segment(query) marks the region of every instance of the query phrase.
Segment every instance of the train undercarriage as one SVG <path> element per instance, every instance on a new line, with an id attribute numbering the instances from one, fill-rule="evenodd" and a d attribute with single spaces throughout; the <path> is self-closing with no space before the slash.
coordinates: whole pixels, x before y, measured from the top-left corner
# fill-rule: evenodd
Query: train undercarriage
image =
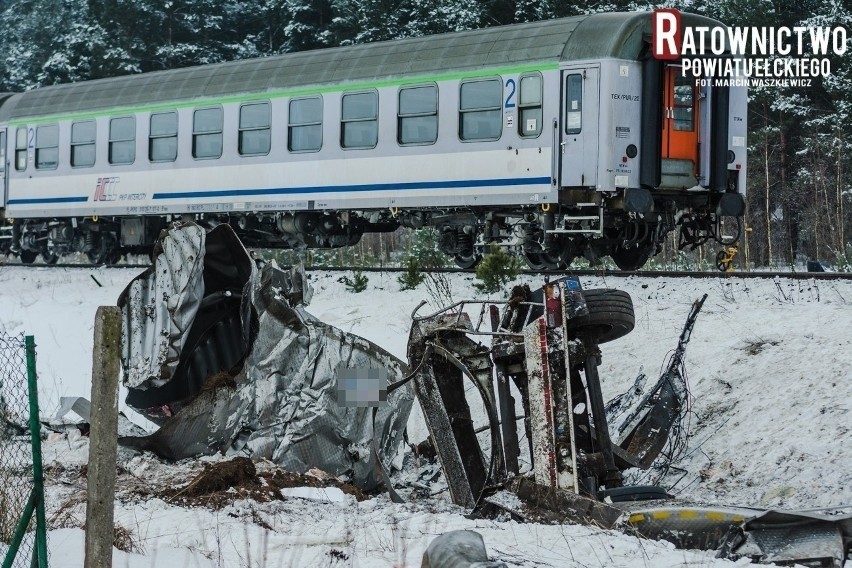
<path id="1" fill-rule="evenodd" d="M 567 268 L 577 258 L 585 258 L 591 265 L 599 265 L 607 255 L 621 270 L 637 270 L 661 250 L 665 238 L 672 230 L 679 230 L 679 247 L 694 248 L 711 239 L 727 246 L 737 241 L 740 233 L 741 197 L 737 194 L 719 194 L 674 192 L 657 195 L 646 213 L 634 212 L 621 195 L 603 201 L 600 192 L 570 190 L 571 202 L 524 207 L 345 211 L 211 214 L 135 217 L 96 217 L 41 219 L 3 219 L 0 225 L 0 254 L 15 255 L 25 264 L 36 262 L 39 256 L 44 264 L 53 264 L 65 255 L 82 254 L 93 264 L 113 264 L 127 254 L 151 255 L 159 233 L 173 220 L 189 220 L 210 226 L 229 223 L 248 247 L 297 250 L 337 248 L 357 244 L 365 233 L 393 232 L 401 227 L 416 229 L 431 227 L 439 232 L 439 248 L 463 268 L 473 268 L 492 246 L 504 247 L 523 257 L 530 268 L 538 270 Z"/>

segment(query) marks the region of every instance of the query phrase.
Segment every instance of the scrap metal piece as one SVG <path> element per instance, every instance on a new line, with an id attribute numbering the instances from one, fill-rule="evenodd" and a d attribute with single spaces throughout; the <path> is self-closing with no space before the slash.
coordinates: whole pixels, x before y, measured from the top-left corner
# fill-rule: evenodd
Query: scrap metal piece
<path id="1" fill-rule="evenodd" d="M 176 223 L 164 231 L 155 249 L 154 265 L 131 281 L 117 301 L 123 316 L 122 343 L 122 362 L 125 369 L 124 383 L 128 390 L 127 402 L 155 422 L 160 422 L 178 410 L 204 388 L 207 380 L 220 373 L 234 374 L 249 351 L 251 311 L 248 302 L 244 302 L 256 273 L 256 266 L 229 224 L 219 225 L 209 231 L 193 223 Z"/>
<path id="2" fill-rule="evenodd" d="M 549 344 L 547 324 L 543 316 L 525 328 L 526 365 L 527 371 L 530 423 L 533 453 L 533 472 L 538 484 L 568 489 L 578 492 L 576 469 L 576 451 L 570 437 L 568 446 L 562 449 L 567 452 L 567 464 L 557 458 L 557 432 L 566 434 L 573 431 L 573 423 L 556 425 L 554 412 L 558 395 L 553 383 L 561 380 L 565 381 L 566 377 L 552 376 L 548 354 L 551 348 Z"/>
<path id="3" fill-rule="evenodd" d="M 627 511 L 624 524 L 645 538 L 667 540 L 680 548 L 710 550 L 718 550 L 716 557 L 734 560 L 746 557 L 758 563 L 795 563 L 807 566 L 841 568 L 847 557 L 852 540 L 852 515 L 836 516 L 811 512 L 765 510 L 750 508 L 684 504 L 620 503 L 619 506 Z"/>
<path id="4" fill-rule="evenodd" d="M 752 562 L 767 563 L 792 563 L 815 567 L 842 568 L 846 560 L 852 540 L 852 515 L 836 516 L 805 512 L 770 510 L 732 527 L 721 541 L 717 557 L 735 560 L 744 557 L 751 558 Z"/>
<path id="5" fill-rule="evenodd" d="M 158 278 L 169 278 L 180 271 L 170 263 L 182 262 L 188 255 L 202 260 L 203 271 L 192 265 L 192 277 L 181 283 L 187 289 L 203 288 L 205 295 L 197 307 L 195 320 L 178 328 L 190 336 L 176 356 L 180 362 L 166 381 L 147 380 L 132 388 L 127 403 L 151 414 L 150 401 L 164 404 L 160 430 L 149 436 L 120 438 L 122 445 L 150 450 L 171 460 L 218 452 L 268 459 L 298 474 L 316 467 L 336 476 L 348 474 L 361 489 L 371 490 L 381 483 L 377 453 L 391 460 L 397 453 L 414 398 L 408 384 L 388 394 L 386 403 L 375 409 L 360 398 L 357 405 L 343 399 L 337 378 L 379 375 L 395 381 L 406 374 L 406 364 L 371 342 L 319 321 L 305 309 L 311 292 L 301 266 L 286 271 L 267 263 L 259 271 L 228 225 L 220 225 L 195 242 L 197 249 L 191 255 L 187 244 L 176 257 L 161 252 L 157 266 L 167 264 L 161 272 L 146 271 L 127 288 L 132 291 L 139 281 L 145 290 L 161 290 Z M 126 291 L 122 296 L 127 313 L 133 313 L 133 333 L 147 338 L 163 332 L 162 320 L 135 317 L 145 312 Z M 195 235 L 197 225 L 179 225 L 164 233 L 162 250 L 172 250 L 169 242 L 188 230 Z M 124 336 L 128 360 L 140 360 L 139 344 Z M 182 305 L 163 302 L 168 315 Z M 161 308 L 159 300 L 147 296 L 157 310 Z"/>
<path id="6" fill-rule="evenodd" d="M 708 550 L 713 550 L 717 548 L 730 527 L 756 515 L 758 510 L 740 507 L 729 507 L 668 503 L 647 503 L 633 502 L 618 504 L 628 511 L 625 526 L 631 527 L 641 536 L 655 540 L 665 540 L 671 542 L 680 548 Z"/>
<path id="7" fill-rule="evenodd" d="M 489 561 L 483 538 L 478 532 L 466 530 L 456 530 L 442 534 L 432 540 L 422 558 L 421 568 L 508 568 L 504 562 L 493 562 Z"/>
<path id="8" fill-rule="evenodd" d="M 618 428 L 620 439 L 618 445 L 636 459 L 638 467 L 645 470 L 652 465 L 669 440 L 669 434 L 688 403 L 688 393 L 683 369 L 686 347 L 690 340 L 692 331 L 708 294 L 704 294 L 701 299 L 694 302 L 679 338 L 677 346 L 660 378 Z"/>
<path id="9" fill-rule="evenodd" d="M 623 510 L 608 504 L 570 491 L 542 485 L 526 477 L 518 477 L 507 483 L 507 490 L 517 495 L 524 504 L 523 508 L 513 511 L 520 516 L 532 520 L 562 522 L 566 521 L 597 526 L 606 529 L 615 528 L 623 517 Z"/>
<path id="10" fill-rule="evenodd" d="M 167 237 L 159 239 L 152 267 L 133 280 L 121 294 L 119 304 L 123 311 L 124 321 L 122 333 L 122 366 L 124 370 L 124 385 L 130 388 L 145 388 L 162 386 L 172 377 L 204 293 L 204 281 L 197 277 L 203 269 L 203 255 L 207 234 L 203 228 L 194 224 L 175 224 L 168 231 Z"/>
<path id="11" fill-rule="evenodd" d="M 464 333 L 474 329 L 468 316 L 463 313 L 444 312 L 437 315 L 414 319 L 409 340 L 408 353 L 410 366 L 415 367 L 414 388 L 441 463 L 453 502 L 472 510 L 480 500 L 486 488 L 502 481 L 504 474 L 503 452 L 496 409 L 497 405 L 492 380 L 492 366 L 488 349 L 470 339 Z M 465 377 L 471 381 L 477 389 L 483 402 L 489 422 L 490 440 L 490 456 L 486 458 L 479 443 L 468 403 L 463 394 Z"/>

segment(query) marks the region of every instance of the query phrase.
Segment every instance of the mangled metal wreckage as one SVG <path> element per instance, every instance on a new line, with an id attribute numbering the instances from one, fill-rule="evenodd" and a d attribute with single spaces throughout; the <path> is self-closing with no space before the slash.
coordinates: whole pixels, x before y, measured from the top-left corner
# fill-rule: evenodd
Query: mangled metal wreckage
<path id="1" fill-rule="evenodd" d="M 625 486 L 623 471 L 665 466 L 685 449 L 686 437 L 681 428 L 690 403 L 684 364 L 685 351 L 706 295 L 692 305 L 678 342 L 657 382 L 644 392 L 644 374 L 630 391 L 604 404 L 598 371 L 602 357 L 600 345 L 627 335 L 636 325 L 630 295 L 615 289 L 582 289 L 577 278 L 565 277 L 532 292 L 527 286 L 516 287 L 506 302 L 463 301 L 423 317 L 414 312 L 408 354 L 415 388 L 454 503 L 485 513 L 503 510 L 522 518 L 589 523 L 608 528 L 619 528 L 651 538 L 668 540 L 681 547 L 718 550 L 718 556 L 728 558 L 748 557 L 759 562 L 795 562 L 816 566 L 842 566 L 852 542 L 852 516 L 700 505 L 674 501 L 660 486 Z M 522 421 L 533 476 L 520 474 L 518 422 Z M 476 413 L 485 414 L 487 425 L 476 428 Z M 465 392 L 477 393 L 470 402 Z M 466 380 L 476 387 L 466 391 Z M 515 496 L 506 499 L 506 488 Z"/>
<path id="2" fill-rule="evenodd" d="M 507 301 L 463 301 L 423 317 L 413 313 L 407 365 L 371 342 L 320 322 L 305 310 L 312 292 L 302 270 L 283 271 L 270 264 L 258 266 L 226 224 L 208 231 L 190 223 L 172 225 L 159 239 L 153 267 L 134 279 L 121 295 L 124 381 L 129 393 L 126 401 L 161 426 L 153 435 L 120 439 L 121 443 L 174 459 L 218 452 L 264 457 L 296 473 L 317 467 L 337 476 L 344 475 L 368 491 L 384 484 L 394 500 L 401 500 L 388 475 L 389 458 L 397 455 L 414 397 L 418 397 L 453 502 L 482 515 L 502 511 L 523 518 L 590 523 L 668 540 L 683 548 L 718 549 L 721 557 L 842 566 L 852 540 L 852 517 L 678 503 L 657 486 L 624 486 L 624 471 L 658 466 L 684 448 L 681 424 L 690 403 L 684 368 L 685 350 L 706 296 L 693 303 L 677 345 L 657 382 L 646 390 L 642 374 L 629 392 L 604 404 L 600 383 L 601 345 L 625 336 L 635 328 L 632 300 L 626 292 L 610 289 L 583 290 L 577 278 L 561 278 L 538 289 L 516 286 Z M 532 463 L 530 472 L 519 476 L 522 453 Z"/>
<path id="3" fill-rule="evenodd" d="M 120 439 L 121 444 L 151 451 L 171 460 L 223 451 L 267 459 L 299 474 L 316 467 L 336 476 L 347 475 L 362 489 L 373 489 L 381 482 L 376 455 L 396 456 L 414 399 L 409 388 L 397 389 L 381 402 L 381 387 L 372 395 L 341 390 L 347 374 L 371 370 L 386 382 L 404 376 L 406 364 L 369 341 L 319 321 L 305 309 L 312 292 L 302 270 L 283 271 L 268 263 L 259 268 L 228 225 L 221 225 L 209 231 L 191 223 L 172 226 L 160 238 L 152 267 L 134 279 L 122 293 L 118 302 L 123 314 L 122 352 L 127 403 L 161 426 L 150 436 Z M 372 405 L 379 404 L 374 420 L 379 437 L 373 435 L 374 419 Z"/>

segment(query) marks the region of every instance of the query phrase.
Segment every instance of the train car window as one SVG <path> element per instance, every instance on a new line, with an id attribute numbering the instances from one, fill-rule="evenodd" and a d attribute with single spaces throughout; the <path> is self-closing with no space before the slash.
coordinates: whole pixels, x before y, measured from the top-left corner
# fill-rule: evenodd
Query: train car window
<path id="1" fill-rule="evenodd" d="M 0 172 L 5 172 L 6 166 L 6 130 L 0 130 Z"/>
<path id="2" fill-rule="evenodd" d="M 438 129 L 438 112 L 437 108 L 438 96 L 438 90 L 436 85 L 427 85 L 401 88 L 399 92 L 398 123 L 398 144 L 403 145 L 415 145 L 432 144 L 436 142 Z"/>
<path id="3" fill-rule="evenodd" d="M 270 104 L 266 102 L 245 104 L 240 107 L 238 144 L 240 155 L 265 155 L 269 153 L 271 145 L 270 126 Z"/>
<path id="4" fill-rule="evenodd" d="M 309 98 L 294 99 L 289 102 L 288 147 L 289 152 L 315 152 L 320 150 L 322 145 L 322 97 L 311 97 Z"/>
<path id="5" fill-rule="evenodd" d="M 27 134 L 28 130 L 26 126 L 19 126 L 16 131 L 15 160 L 15 169 L 18 171 L 22 171 L 26 170 L 27 164 Z"/>
<path id="6" fill-rule="evenodd" d="M 378 92 L 369 92 L 344 94 L 342 98 L 341 139 L 341 147 L 350 149 L 359 148 L 373 148 L 377 145 L 378 127 Z"/>
<path id="7" fill-rule="evenodd" d="M 197 159 L 213 159 L 221 157 L 223 145 L 223 112 L 222 107 L 195 109 L 193 123 L 193 157 Z"/>
<path id="8" fill-rule="evenodd" d="M 176 111 L 157 113 L 150 115 L 149 144 L 149 160 L 152 162 L 168 162 L 175 161 L 177 157 L 178 141 L 178 116 Z"/>
<path id="9" fill-rule="evenodd" d="M 675 73 L 673 116 L 674 121 L 673 124 L 674 130 L 681 131 L 694 131 L 694 83 L 692 78 L 688 77 L 684 77 L 679 73 Z"/>
<path id="10" fill-rule="evenodd" d="M 566 130 L 566 134 L 579 134 L 582 129 L 582 89 L 583 77 L 579 74 L 571 74 L 566 77 L 566 121 L 565 126 Z"/>
<path id="11" fill-rule="evenodd" d="M 59 129 L 58 125 L 47 125 L 43 126 L 38 126 L 36 132 L 35 149 L 36 169 L 57 169 L 58 165 L 59 149 Z"/>
<path id="12" fill-rule="evenodd" d="M 95 164 L 96 154 L 96 123 L 92 120 L 77 122 L 72 123 L 71 134 L 71 163 L 72 167 L 91 167 Z"/>
<path id="13" fill-rule="evenodd" d="M 135 117 L 111 118 L 109 132 L 109 154 L 108 159 L 110 164 L 118 165 L 123 164 L 132 164 L 135 160 Z"/>
<path id="14" fill-rule="evenodd" d="M 491 79 L 462 82 L 460 89 L 459 128 L 459 138 L 464 141 L 472 141 L 495 140 L 499 139 L 502 131 L 502 81 L 496 78 Z"/>
<path id="15" fill-rule="evenodd" d="M 542 76 L 538 72 L 533 74 L 523 75 L 520 77 L 519 88 L 518 107 L 519 111 L 519 125 L 518 132 L 521 137 L 534 138 L 540 136 L 542 129 Z"/>

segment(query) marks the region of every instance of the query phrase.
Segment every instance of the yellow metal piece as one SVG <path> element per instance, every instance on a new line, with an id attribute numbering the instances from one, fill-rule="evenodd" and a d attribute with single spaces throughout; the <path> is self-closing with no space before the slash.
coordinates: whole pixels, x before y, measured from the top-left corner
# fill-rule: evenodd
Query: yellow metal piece
<path id="1" fill-rule="evenodd" d="M 645 520 L 645 515 L 640 513 L 636 513 L 638 514 L 633 514 L 629 517 L 628 521 L 633 524 L 641 522 Z"/>
<path id="2" fill-rule="evenodd" d="M 99 218 L 99 216 L 97 215 L 93 215 L 92 217 L 92 221 L 96 223 L 98 222 Z"/>
<path id="3" fill-rule="evenodd" d="M 692 510 L 685 510 L 678 513 L 681 518 L 689 519 L 693 519 L 698 517 L 698 513 L 696 511 Z"/>
<path id="4" fill-rule="evenodd" d="M 542 203 L 540 207 L 542 212 L 549 212 L 551 205 L 550 203 Z"/>
<path id="5" fill-rule="evenodd" d="M 665 519 L 670 518 L 671 514 L 669 511 L 660 511 L 652 513 L 652 518 L 657 519 Z"/>
<path id="6" fill-rule="evenodd" d="M 705 515 L 706 518 L 710 520 L 719 521 L 724 521 L 726 517 L 724 514 L 715 512 L 707 512 Z"/>

